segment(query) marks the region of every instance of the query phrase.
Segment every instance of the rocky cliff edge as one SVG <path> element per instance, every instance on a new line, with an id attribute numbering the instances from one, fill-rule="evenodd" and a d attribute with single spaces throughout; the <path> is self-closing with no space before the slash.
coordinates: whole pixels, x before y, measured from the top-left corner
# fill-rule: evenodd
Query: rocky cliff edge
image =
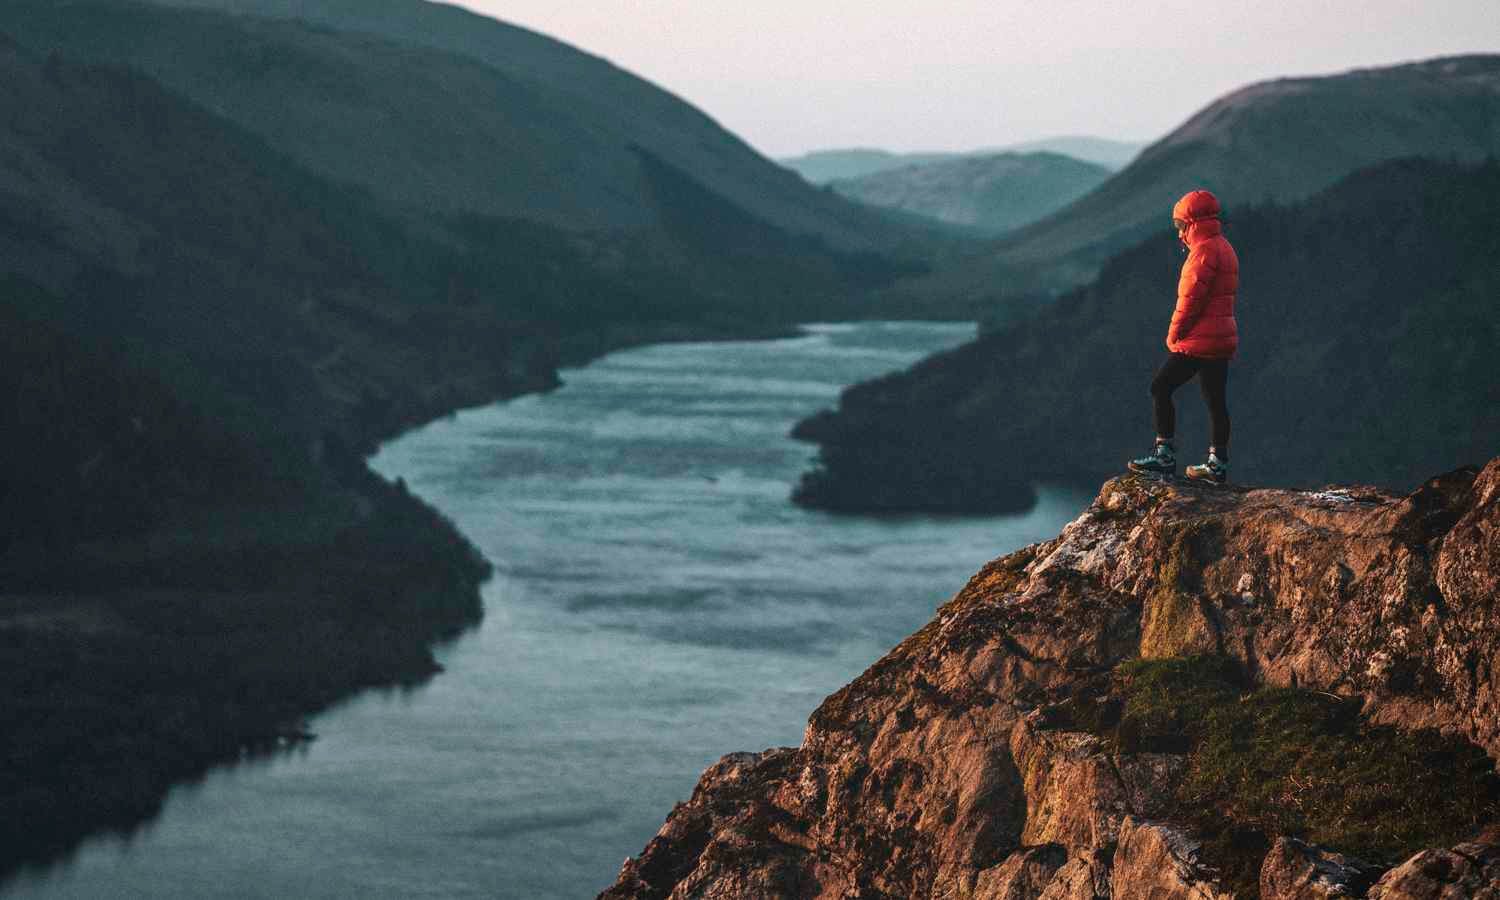
<path id="1" fill-rule="evenodd" d="M 988 563 L 932 620 L 815 710 L 800 747 L 731 754 L 710 768 L 639 856 L 627 860 L 604 898 L 1047 898 L 1500 898 L 1500 794 L 1494 765 L 1500 751 L 1500 469 L 1499 459 L 1436 477 L 1405 497 L 1356 486 L 1311 492 L 1213 487 L 1128 476 L 1107 481 L 1093 504 L 1056 537 Z"/>

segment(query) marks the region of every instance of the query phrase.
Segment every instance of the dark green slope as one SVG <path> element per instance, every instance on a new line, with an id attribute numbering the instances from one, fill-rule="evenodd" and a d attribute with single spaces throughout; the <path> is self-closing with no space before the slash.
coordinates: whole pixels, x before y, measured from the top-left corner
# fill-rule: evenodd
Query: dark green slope
<path id="1" fill-rule="evenodd" d="M 820 192 L 761 156 L 689 104 L 606 62 L 551 39 L 449 6 L 413 0 L 287 2 L 262 0 L 188 2 L 151 7 L 125 0 L 16 0 L 0 13 L 0 26 L 31 46 L 62 49 L 79 57 L 135 65 L 172 88 L 233 119 L 319 172 L 366 186 L 407 207 L 531 218 L 574 230 L 651 230 L 655 224 L 641 204 L 644 174 L 631 147 L 639 146 L 772 225 L 849 250 L 893 250 L 920 237 L 840 198 Z"/>
<path id="2" fill-rule="evenodd" d="M 411 231 L 364 191 L 328 182 L 304 171 L 258 139 L 167 92 L 139 74 L 10 52 L 2 57 L 12 114 L 0 129 L 5 148 L 1 271 L 58 297 L 44 309 L 65 327 L 127 347 L 147 367 L 192 373 L 176 382 L 201 400 L 255 420 L 246 426 L 260 440 L 273 433 L 299 444 L 313 426 L 357 442 L 425 411 L 418 394 L 443 390 L 447 383 L 485 377 L 517 384 L 546 384 L 551 375 L 545 355 L 548 339 L 580 319 L 590 327 L 608 327 L 612 301 L 630 295 L 629 279 L 605 278 L 589 265 L 567 235 L 532 223 L 473 218 L 452 221 L 441 240 Z M 659 308 L 631 312 L 646 321 L 679 314 L 688 305 L 683 288 L 666 285 L 652 296 Z M 402 408 L 393 421 L 364 420 L 381 404 Z"/>
<path id="3" fill-rule="evenodd" d="M 841 316 L 864 288 L 922 268 L 913 260 L 954 240 L 900 225 L 807 186 L 794 176 L 743 148 L 744 157 L 684 156 L 677 146 L 685 142 L 707 154 L 726 143 L 741 146 L 689 107 L 610 66 L 528 32 L 464 14 L 461 21 L 496 39 L 485 60 L 431 46 L 439 29 L 422 42 L 307 22 L 106 0 L 15 0 L 0 7 L 0 25 L 27 45 L 85 60 L 131 66 L 232 122 L 315 174 L 365 189 L 384 216 L 435 240 L 461 244 L 476 257 L 511 254 L 503 236 L 457 224 L 481 220 L 529 221 L 566 231 L 591 268 L 648 292 L 697 294 L 697 311 L 674 301 L 674 316 L 723 317 L 726 304 L 756 308 L 757 268 L 740 268 L 740 260 L 696 252 L 677 226 L 662 219 L 654 195 L 660 180 L 644 160 L 655 159 L 752 218 L 795 239 L 799 252 L 781 261 L 789 277 L 801 277 L 810 299 L 805 315 Z M 455 14 L 416 0 L 384 9 Z M 903 263 L 886 263 L 872 256 L 901 244 Z M 851 262 L 875 264 L 844 281 Z M 810 301 L 831 298 L 835 305 L 820 308 Z M 697 276 L 682 280 L 683 261 Z"/>
<path id="4" fill-rule="evenodd" d="M 1243 341 L 1228 382 L 1234 430 L 1232 477 L 1251 484 L 1312 486 L 1350 481 L 1407 487 L 1428 473 L 1492 457 L 1500 443 L 1500 315 L 1493 301 L 1500 288 L 1500 227 L 1492 212 L 1500 193 L 1500 162 L 1473 167 L 1406 159 L 1361 171 L 1300 205 L 1229 209 L 1227 234 L 1241 259 L 1241 289 L 1236 307 Z M 798 500 L 828 508 L 981 511 L 1025 506 L 1035 481 L 1092 482 L 1123 469 L 1124 461 L 1149 449 L 1152 432 L 1147 384 L 1160 358 L 1182 256 L 1166 230 L 1107 262 L 1096 282 L 1067 294 L 1029 320 L 918 364 L 907 372 L 851 387 L 836 410 L 800 423 L 797 434 L 822 444 L 820 468 L 804 477 Z M 1193 384 L 1178 392 L 1180 454 L 1194 463 L 1207 447 L 1205 415 Z"/>
<path id="5" fill-rule="evenodd" d="M 0 12 L 0 25 L 22 43 L 42 51 L 57 50 L 73 58 L 135 67 L 179 94 L 232 121 L 317 173 L 366 188 L 401 212 L 509 215 L 583 227 L 638 226 L 644 221 L 628 198 L 547 181 L 548 170 L 589 172 L 600 181 L 629 181 L 630 169 L 588 156 L 588 128 L 580 118 L 553 110 L 537 90 L 499 72 L 444 53 L 290 21 L 274 21 L 105 0 L 43 3 L 17 0 Z"/>
<path id="6" fill-rule="evenodd" d="M 356 449 L 410 416 L 431 415 L 450 389 L 478 397 L 552 384 L 547 343 L 509 327 L 528 297 L 590 287 L 563 239 L 529 224 L 515 230 L 517 257 L 485 262 L 515 279 L 510 305 L 467 301 L 461 287 L 480 268 L 457 250 L 419 241 L 380 216 L 367 196 L 306 174 L 262 143 L 136 74 L 34 55 L 0 39 L 0 78 L 7 96 L 0 136 L 0 445 L 0 674 L 8 687 L 0 704 L 0 878 L 23 864 L 55 860 L 102 827 L 132 828 L 156 811 L 172 783 L 297 732 L 299 718 L 362 686 L 425 678 L 435 670 L 429 644 L 476 621 L 486 564 L 436 512 L 367 471 Z"/>
<path id="7" fill-rule="evenodd" d="M 703 112 L 667 91 L 599 57 L 549 37 L 447 4 L 413 0 L 156 0 L 167 5 L 225 10 L 273 18 L 292 18 L 345 31 L 378 35 L 406 45 L 433 48 L 474 60 L 536 89 L 556 110 L 568 110 L 590 128 L 590 157 L 597 161 L 617 159 L 627 147 L 638 146 L 761 219 L 795 234 L 812 234 L 841 249 L 894 251 L 904 247 L 919 250 L 931 240 L 921 230 L 895 225 L 838 196 L 810 189 L 802 179 L 759 154 Z M 629 194 L 628 183 L 604 187 Z M 568 179 L 588 177 L 589 172 L 565 172 Z"/>

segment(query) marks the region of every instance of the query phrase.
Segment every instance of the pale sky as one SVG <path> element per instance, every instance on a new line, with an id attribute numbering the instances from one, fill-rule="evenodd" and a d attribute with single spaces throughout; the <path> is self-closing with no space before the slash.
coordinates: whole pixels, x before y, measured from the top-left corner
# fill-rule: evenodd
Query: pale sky
<path id="1" fill-rule="evenodd" d="M 1148 2 L 1086 2 L 1082 0 L 905 0 L 462 0 L 469 9 L 541 32 L 600 56 L 687 99 L 769 157 L 832 147 L 872 146 L 895 150 L 966 150 L 1064 134 L 1088 134 L 1126 140 L 1154 140 L 1227 90 L 1264 78 L 1331 72 L 1466 52 L 1500 52 L 1500 0 L 1152 0 Z"/>

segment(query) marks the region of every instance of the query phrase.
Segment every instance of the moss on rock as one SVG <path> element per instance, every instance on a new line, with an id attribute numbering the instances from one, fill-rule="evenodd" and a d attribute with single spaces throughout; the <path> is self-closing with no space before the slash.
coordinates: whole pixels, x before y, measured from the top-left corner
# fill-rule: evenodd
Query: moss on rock
<path id="1" fill-rule="evenodd" d="M 1122 752 L 1153 751 L 1186 753 L 1187 773 L 1172 797 L 1173 818 L 1193 827 L 1204 842 L 1205 858 L 1223 871 L 1226 885 L 1253 896 L 1262 857 L 1276 835 L 1287 835 L 1391 865 L 1425 847 L 1452 845 L 1500 818 L 1500 780 L 1493 761 L 1478 745 L 1431 729 L 1407 731 L 1371 724 L 1360 715 L 1360 701 L 1310 690 L 1250 686 L 1233 661 L 1215 654 L 1163 659 L 1137 659 L 1117 666 L 1109 698 L 1103 701 L 1075 701 L 1049 718 L 1103 735 Z"/>
<path id="2" fill-rule="evenodd" d="M 1220 648 L 1219 630 L 1201 595 L 1202 585 L 1201 573 L 1206 561 L 1217 558 L 1222 537 L 1217 524 L 1210 521 L 1195 521 L 1176 531 L 1158 579 L 1158 587 L 1149 597 L 1142 611 L 1142 629 L 1140 652 L 1143 657 L 1160 658 L 1217 652 Z"/>

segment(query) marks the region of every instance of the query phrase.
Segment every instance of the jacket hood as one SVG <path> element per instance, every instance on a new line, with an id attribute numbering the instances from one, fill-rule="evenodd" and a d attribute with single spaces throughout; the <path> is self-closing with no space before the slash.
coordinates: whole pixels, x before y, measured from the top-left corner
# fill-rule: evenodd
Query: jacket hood
<path id="1" fill-rule="evenodd" d="M 1206 190 L 1199 189 L 1189 192 L 1177 201 L 1173 208 L 1172 215 L 1174 219 L 1182 219 L 1191 223 L 1200 219 L 1217 218 L 1221 212 L 1221 206 L 1215 195 Z"/>
<path id="2" fill-rule="evenodd" d="M 1210 236 L 1220 233 L 1219 217 L 1221 213 L 1221 206 L 1215 195 L 1206 190 L 1199 189 L 1189 192 L 1179 199 L 1173 208 L 1172 216 L 1174 220 L 1185 220 L 1190 224 L 1182 240 L 1185 245 L 1190 245 Z"/>

